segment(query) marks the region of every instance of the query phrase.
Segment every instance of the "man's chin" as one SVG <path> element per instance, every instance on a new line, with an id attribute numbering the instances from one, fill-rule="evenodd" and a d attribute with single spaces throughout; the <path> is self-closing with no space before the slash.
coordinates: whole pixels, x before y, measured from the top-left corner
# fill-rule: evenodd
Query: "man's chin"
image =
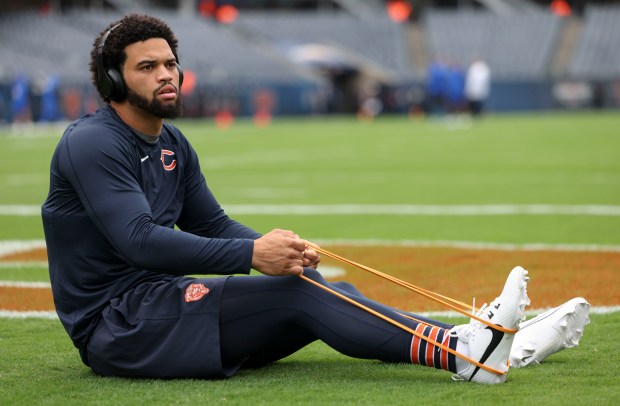
<path id="1" fill-rule="evenodd" d="M 134 92 L 129 89 L 127 96 L 127 100 L 130 104 L 155 117 L 165 119 L 175 119 L 182 115 L 183 109 L 180 98 L 178 96 L 172 100 L 164 101 L 155 98 L 150 101 Z"/>
<path id="2" fill-rule="evenodd" d="M 176 101 L 167 103 L 161 104 L 158 109 L 152 109 L 148 112 L 160 118 L 165 119 L 173 119 L 177 118 L 182 115 L 183 111 L 182 105 Z"/>

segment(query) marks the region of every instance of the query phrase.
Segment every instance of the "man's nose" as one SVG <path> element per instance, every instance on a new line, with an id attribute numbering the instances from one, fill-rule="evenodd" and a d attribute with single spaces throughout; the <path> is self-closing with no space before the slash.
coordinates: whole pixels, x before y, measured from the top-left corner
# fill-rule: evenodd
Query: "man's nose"
<path id="1" fill-rule="evenodd" d="M 171 70 L 167 68 L 168 67 L 162 64 L 158 68 L 157 73 L 157 77 L 158 81 L 163 82 L 168 82 L 172 81 L 173 77 Z"/>

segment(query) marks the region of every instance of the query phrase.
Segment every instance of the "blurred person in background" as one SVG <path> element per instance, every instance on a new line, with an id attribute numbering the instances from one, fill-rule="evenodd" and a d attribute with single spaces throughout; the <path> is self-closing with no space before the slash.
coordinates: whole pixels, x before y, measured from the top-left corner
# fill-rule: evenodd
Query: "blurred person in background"
<path id="1" fill-rule="evenodd" d="M 438 57 L 433 60 L 428 67 L 425 88 L 425 106 L 426 114 L 431 115 L 437 115 L 441 116 L 445 113 L 446 107 L 447 82 L 448 70 L 447 66 L 444 60 Z"/>
<path id="2" fill-rule="evenodd" d="M 481 116 L 485 103 L 489 96 L 491 84 L 491 71 L 489 66 L 483 59 L 478 57 L 472 62 L 467 71 L 465 79 L 465 96 L 467 100 L 471 116 L 477 118 Z"/>
<path id="3" fill-rule="evenodd" d="M 463 68 L 459 62 L 453 61 L 447 68 L 447 80 L 446 89 L 447 87 L 446 95 L 448 112 L 451 114 L 456 114 L 461 113 L 464 109 L 465 97 L 464 93 L 465 81 L 465 73 Z"/>

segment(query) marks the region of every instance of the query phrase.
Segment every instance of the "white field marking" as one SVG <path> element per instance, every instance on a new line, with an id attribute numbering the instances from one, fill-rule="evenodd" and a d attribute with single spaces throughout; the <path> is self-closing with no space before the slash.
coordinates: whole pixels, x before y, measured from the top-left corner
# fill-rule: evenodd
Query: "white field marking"
<path id="1" fill-rule="evenodd" d="M 421 316 L 430 318 L 441 317 L 466 317 L 461 314 L 455 311 L 436 311 L 416 313 Z M 591 306 L 589 314 L 608 314 L 618 312 L 620 311 L 620 306 Z M 546 307 L 548 308 L 531 309 L 526 311 L 526 315 L 529 317 L 532 317 L 542 313 L 552 308 L 550 307 Z"/>
<path id="2" fill-rule="evenodd" d="M 59 319 L 55 311 L 24 311 L 0 310 L 0 318 L 7 319 L 24 319 L 28 318 L 47 319 Z M 458 313 L 453 311 L 436 311 L 434 312 L 425 312 L 415 313 L 421 316 L 430 318 L 447 317 L 465 317 Z M 618 312 L 620 311 L 620 306 L 598 306 L 590 308 L 590 314 L 608 314 Z M 549 309 L 545 308 L 543 309 L 534 309 L 526 312 L 528 317 L 532 317 Z"/>
<path id="3" fill-rule="evenodd" d="M 319 265 L 317 269 L 324 278 L 337 278 L 344 277 L 347 273 L 345 269 L 339 267 L 333 266 L 323 265 Z"/>
<path id="4" fill-rule="evenodd" d="M 370 246 L 424 248 L 428 247 L 433 248 L 449 248 L 473 250 L 491 250 L 514 251 L 564 251 L 587 252 L 620 252 L 620 245 L 593 244 L 570 244 L 566 243 L 562 244 L 538 243 L 501 243 L 487 242 L 465 241 L 455 241 L 439 240 L 435 241 L 425 240 L 399 240 L 377 239 L 352 240 L 346 239 L 317 239 L 312 241 L 322 246 L 336 245 L 360 247 Z"/>
<path id="5" fill-rule="evenodd" d="M 620 206 L 608 205 L 554 205 L 536 204 L 514 205 L 510 204 L 502 205 L 415 205 L 349 204 L 319 205 L 241 205 L 225 205 L 226 212 L 236 215 L 303 215 L 307 216 L 322 215 L 412 215 L 435 216 L 475 216 L 518 215 L 557 215 L 602 216 L 620 216 Z"/>
<path id="6" fill-rule="evenodd" d="M 44 282 L 22 281 L 0 281 L 0 287 L 23 288 L 36 288 L 47 289 L 51 288 L 51 284 L 48 282 Z"/>
<path id="7" fill-rule="evenodd" d="M 11 269 L 34 268 L 43 268 L 47 269 L 48 263 L 44 261 L 33 261 L 11 262 L 6 262 L 0 261 L 0 271 L 7 269 Z"/>
<path id="8" fill-rule="evenodd" d="M 46 319 L 58 319 L 58 316 L 55 311 L 22 311 L 4 310 L 0 310 L 0 318 L 7 319 L 25 319 L 29 318 Z"/>
<path id="9" fill-rule="evenodd" d="M 45 249 L 46 245 L 44 240 L 7 240 L 3 241 L 0 241 L 0 257 L 5 255 L 18 253 L 30 251 L 36 249 Z"/>
<path id="10" fill-rule="evenodd" d="M 0 287 L 30 288 L 51 288 L 51 284 L 48 282 L 22 281 L 4 281 L 0 280 Z M 324 278 L 337 278 L 344 277 L 347 273 L 345 269 L 335 266 L 319 265 L 319 271 Z"/>
<path id="11" fill-rule="evenodd" d="M 224 206 L 227 212 L 233 215 L 294 215 L 305 216 L 328 215 L 380 215 L 385 216 L 392 215 L 443 216 L 496 216 L 519 215 L 557 215 L 580 216 L 620 216 L 620 206 L 614 205 L 582 205 L 516 204 L 464 205 L 418 205 L 396 204 L 341 204 L 309 205 L 258 205 L 233 204 Z M 0 205 L 0 215 L 9 216 L 40 216 L 41 208 L 37 205 Z"/>
<path id="12" fill-rule="evenodd" d="M 36 205 L 0 205 L 0 215 L 5 216 L 13 216 L 24 217 L 41 216 L 41 207 Z"/>
<path id="13" fill-rule="evenodd" d="M 555 251 L 598 252 L 620 252 L 620 245 L 590 244 L 578 244 L 522 243 L 502 243 L 469 241 L 427 240 L 400 240 L 378 239 L 315 239 L 311 241 L 323 246 L 338 245 L 361 247 L 370 246 L 393 247 L 415 247 L 450 248 L 476 250 L 530 251 Z M 0 257 L 10 254 L 29 251 L 35 249 L 46 249 L 45 240 L 0 240 Z M 48 265 L 45 261 L 0 262 L 0 269 L 7 268 L 38 266 L 44 267 Z"/>

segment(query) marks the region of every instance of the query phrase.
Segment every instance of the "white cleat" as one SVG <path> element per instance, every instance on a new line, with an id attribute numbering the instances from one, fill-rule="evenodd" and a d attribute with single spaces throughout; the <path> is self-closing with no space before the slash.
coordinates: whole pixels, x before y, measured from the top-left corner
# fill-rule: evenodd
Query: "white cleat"
<path id="1" fill-rule="evenodd" d="M 468 362 L 464 363 L 457 359 L 457 374 L 453 375 L 453 379 L 489 384 L 501 383 L 505 381 L 508 368 L 508 361 L 515 334 L 507 333 L 497 330 L 481 322 L 472 319 L 469 324 L 457 326 L 450 333 L 456 335 L 462 343 L 456 348 L 462 348 L 462 353 L 472 359 L 491 368 L 505 373 L 501 375 L 488 371 Z M 525 319 L 525 307 L 530 303 L 527 293 L 528 272 L 521 267 L 515 267 L 508 277 L 502 292 L 489 306 L 483 306 L 478 313 L 477 316 L 494 324 L 509 329 L 518 330 L 520 322 Z M 463 365 L 460 369 L 459 364 Z"/>
<path id="2" fill-rule="evenodd" d="M 586 326 L 590 322 L 589 315 L 590 304 L 584 298 L 576 297 L 557 307 L 540 314 L 534 318 L 520 324 L 520 331 L 516 334 L 510 356 L 511 366 L 517 368 L 524 367 L 531 364 L 538 364 L 551 355 L 564 349 L 577 346 Z"/>

